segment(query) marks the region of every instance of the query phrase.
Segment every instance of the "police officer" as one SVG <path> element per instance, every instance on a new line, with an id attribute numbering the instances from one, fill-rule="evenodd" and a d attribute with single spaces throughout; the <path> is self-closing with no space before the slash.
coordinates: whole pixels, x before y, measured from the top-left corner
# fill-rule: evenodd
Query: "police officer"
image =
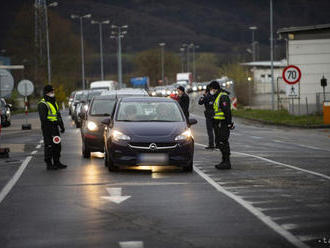
<path id="1" fill-rule="evenodd" d="M 182 109 L 185 116 L 187 120 L 188 122 L 189 120 L 189 107 L 190 101 L 189 97 L 185 92 L 185 88 L 183 86 L 179 86 L 177 87 L 178 95 L 178 102 Z"/>
<path id="2" fill-rule="evenodd" d="M 204 113 L 206 120 L 206 125 L 209 142 L 208 143 L 209 145 L 204 149 L 213 149 L 215 148 L 214 141 L 214 111 L 213 106 L 215 99 L 215 95 L 210 93 L 210 87 L 211 86 L 207 85 L 207 88 L 204 94 L 200 98 L 198 103 L 199 105 L 203 105 L 204 103 L 205 109 Z"/>
<path id="3" fill-rule="evenodd" d="M 51 170 L 62 169 L 68 167 L 60 162 L 61 143 L 59 128 L 60 126 L 61 133 L 64 133 L 65 131 L 64 125 L 60 114 L 58 105 L 56 102 L 54 88 L 50 85 L 46 85 L 43 90 L 44 96 L 41 100 L 38 105 L 38 110 L 40 118 L 41 123 L 41 127 L 44 140 L 44 159 L 47 166 L 47 170 Z"/>
<path id="4" fill-rule="evenodd" d="M 230 156 L 230 148 L 228 139 L 230 135 L 230 130 L 234 129 L 234 124 L 232 121 L 231 109 L 231 105 L 229 96 L 229 92 L 226 91 L 220 87 L 218 81 L 212 81 L 210 84 L 210 93 L 216 96 L 213 106 L 214 110 L 214 127 L 216 139 L 216 143 L 222 154 L 222 162 L 214 166 L 218 169 L 231 169 Z"/>

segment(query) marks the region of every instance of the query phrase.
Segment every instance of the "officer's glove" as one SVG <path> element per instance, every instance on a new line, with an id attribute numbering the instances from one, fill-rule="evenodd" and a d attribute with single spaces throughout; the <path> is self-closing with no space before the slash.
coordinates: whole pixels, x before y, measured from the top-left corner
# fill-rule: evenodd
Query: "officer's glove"
<path id="1" fill-rule="evenodd" d="M 65 128 L 61 128 L 60 132 L 63 133 L 65 132 Z"/>
<path id="2" fill-rule="evenodd" d="M 234 122 L 233 122 L 229 124 L 228 123 L 228 127 L 230 130 L 234 130 L 235 129 Z"/>

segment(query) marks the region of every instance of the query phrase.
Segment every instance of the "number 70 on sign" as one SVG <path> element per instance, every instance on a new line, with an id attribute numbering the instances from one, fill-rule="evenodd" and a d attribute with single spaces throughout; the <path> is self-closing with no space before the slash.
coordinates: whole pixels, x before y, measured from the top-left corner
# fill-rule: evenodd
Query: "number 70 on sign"
<path id="1" fill-rule="evenodd" d="M 299 82 L 301 78 L 301 73 L 300 69 L 296 66 L 292 65 L 290 65 L 283 69 L 283 71 L 282 76 L 285 82 L 290 85 L 295 84 Z"/>

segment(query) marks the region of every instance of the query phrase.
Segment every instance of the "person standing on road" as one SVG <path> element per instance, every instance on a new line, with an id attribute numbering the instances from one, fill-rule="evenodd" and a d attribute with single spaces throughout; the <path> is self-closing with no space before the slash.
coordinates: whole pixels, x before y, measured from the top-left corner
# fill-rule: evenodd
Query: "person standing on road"
<path id="1" fill-rule="evenodd" d="M 229 94 L 226 90 L 222 89 L 217 81 L 212 81 L 210 84 L 210 93 L 216 96 L 213 106 L 214 110 L 214 127 L 216 139 L 216 145 L 220 150 L 222 154 L 222 162 L 214 166 L 218 169 L 231 169 L 230 156 L 230 147 L 229 142 L 230 130 L 234 130 L 234 124 L 232 121 L 231 109 L 231 105 L 230 101 Z"/>
<path id="2" fill-rule="evenodd" d="M 179 86 L 177 87 L 178 95 L 178 102 L 182 109 L 185 116 L 187 120 L 188 122 L 189 120 L 189 107 L 190 101 L 189 97 L 185 92 L 185 88 L 183 86 Z"/>
<path id="3" fill-rule="evenodd" d="M 58 105 L 56 102 L 54 88 L 50 85 L 46 85 L 43 90 L 44 96 L 41 100 L 38 105 L 38 110 L 41 123 L 41 127 L 44 140 L 44 159 L 47 166 L 47 170 L 51 170 L 62 169 L 68 167 L 60 162 L 61 142 L 59 128 L 60 126 L 61 133 L 64 133 L 65 131 L 64 125 L 60 114 Z"/>
<path id="4" fill-rule="evenodd" d="M 208 85 L 206 90 L 204 94 L 200 98 L 198 104 L 200 105 L 204 105 L 205 107 L 204 116 L 205 114 L 206 121 L 206 125 L 208 137 L 209 140 L 208 145 L 205 149 L 213 149 L 215 148 L 214 141 L 214 110 L 213 106 L 215 99 L 215 95 L 210 93 L 210 86 Z"/>

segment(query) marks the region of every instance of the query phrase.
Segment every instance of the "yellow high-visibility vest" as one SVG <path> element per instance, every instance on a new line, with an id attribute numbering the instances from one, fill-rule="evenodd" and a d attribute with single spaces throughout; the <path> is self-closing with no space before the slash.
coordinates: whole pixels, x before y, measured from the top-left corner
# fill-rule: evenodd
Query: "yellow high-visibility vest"
<path id="1" fill-rule="evenodd" d="M 48 109 L 48 113 L 47 118 L 49 121 L 54 122 L 58 120 L 57 115 L 58 111 L 57 111 L 59 108 L 57 104 L 58 103 L 55 103 L 56 107 L 55 109 L 55 107 L 52 103 L 45 101 L 44 97 L 40 102 L 46 105 Z"/>
<path id="2" fill-rule="evenodd" d="M 221 97 L 225 95 L 229 95 L 225 92 L 220 92 L 215 101 L 213 105 L 215 116 L 214 114 L 214 119 L 221 120 L 225 120 L 225 116 L 223 111 L 219 107 L 219 102 Z"/>

